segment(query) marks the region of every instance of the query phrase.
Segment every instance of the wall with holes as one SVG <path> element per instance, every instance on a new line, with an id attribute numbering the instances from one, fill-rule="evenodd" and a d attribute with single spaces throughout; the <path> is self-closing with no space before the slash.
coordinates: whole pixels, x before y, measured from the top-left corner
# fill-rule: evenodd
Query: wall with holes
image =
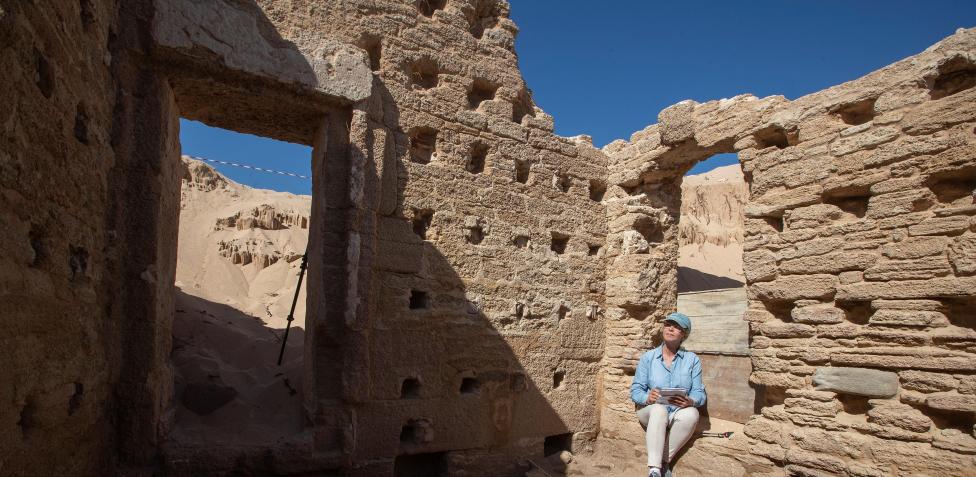
<path id="1" fill-rule="evenodd" d="M 101 284 L 113 271 L 109 260 L 116 257 L 117 237 L 111 227 L 109 200 L 115 154 L 112 148 L 112 99 L 116 93 L 110 83 L 110 69 L 103 58 L 110 56 L 107 38 L 112 24 L 101 12 L 112 8 L 108 2 L 89 1 L 63 2 L 43 9 L 5 1 L 0 9 L 0 66 L 6 92 L 0 100 L 0 273 L 3 336 L 0 340 L 0 429 L 0 473 L 18 475 L 19 469 L 34 469 L 34 474 L 94 473 L 111 458 L 110 440 L 112 413 L 107 403 L 118 368 L 109 364 L 118 358 L 118 325 L 112 322 L 117 307 Z"/>
<path id="2" fill-rule="evenodd" d="M 352 138 L 363 138 L 363 150 L 376 161 L 382 179 L 376 190 L 376 223 L 374 245 L 376 252 L 366 313 L 360 323 L 368 340 L 360 368 L 348 371 L 357 388 L 348 405 L 356 410 L 351 454 L 361 473 L 413 475 L 410 469 L 479 475 L 521 475 L 520 460 L 544 457 L 547 437 L 561 436 L 564 446 L 582 449 L 595 438 L 597 427 L 597 376 L 603 354 L 603 253 L 606 231 L 604 206 L 606 158 L 584 138 L 567 139 L 552 134 L 553 119 L 534 106 L 518 68 L 513 46 L 515 31 L 506 2 L 480 1 L 373 2 L 368 6 L 335 2 L 328 14 L 337 37 L 365 48 L 374 71 L 373 96 L 354 112 Z M 314 18 L 298 8 L 279 12 L 287 25 L 306 25 Z"/>
<path id="3" fill-rule="evenodd" d="M 659 123 L 604 148 L 610 154 L 609 237 L 607 361 L 601 443 L 622 456 L 643 439 L 627 402 L 627 388 L 640 353 L 657 336 L 662 318 L 674 307 L 679 177 L 696 162 L 721 151 L 738 153 L 752 195 L 746 208 L 744 269 L 748 287 L 752 382 L 759 389 L 756 414 L 736 440 L 748 454 L 704 443 L 698 450 L 751 474 L 783 469 L 794 475 L 888 475 L 934 471 L 950 475 L 969 475 L 976 443 L 973 411 L 976 407 L 976 334 L 973 307 L 976 302 L 976 119 L 976 30 L 962 30 L 924 52 L 848 83 L 794 100 L 745 96 L 699 104 L 687 100 L 662 111 Z"/>

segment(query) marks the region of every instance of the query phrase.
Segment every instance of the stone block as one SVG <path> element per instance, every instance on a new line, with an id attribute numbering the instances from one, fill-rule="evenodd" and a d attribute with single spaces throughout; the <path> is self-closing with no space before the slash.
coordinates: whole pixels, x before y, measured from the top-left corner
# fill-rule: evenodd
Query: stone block
<path id="1" fill-rule="evenodd" d="M 760 332 L 763 336 L 774 338 L 795 338 L 810 337 L 816 335 L 816 328 L 809 325 L 798 323 L 785 323 L 776 321 L 762 323 L 759 328 Z"/>
<path id="2" fill-rule="evenodd" d="M 846 468 L 844 461 L 836 457 L 825 455 L 819 453 L 806 451 L 798 448 L 790 448 L 786 450 L 785 461 L 790 463 L 822 470 L 837 474 L 843 473 Z"/>
<path id="3" fill-rule="evenodd" d="M 837 367 L 819 367 L 813 375 L 813 381 L 815 389 L 869 397 L 888 398 L 897 394 L 899 387 L 898 375 L 890 372 L 861 368 Z"/>
<path id="4" fill-rule="evenodd" d="M 894 326 L 944 327 L 950 324 L 948 318 L 942 313 L 934 311 L 924 311 L 883 309 L 875 312 L 869 319 L 869 324 L 873 325 Z"/>
<path id="5" fill-rule="evenodd" d="M 842 456 L 857 458 L 863 455 L 867 445 L 867 438 L 858 434 L 848 433 L 829 432 L 822 429 L 812 428 L 802 428 L 791 431 L 789 435 L 795 445 L 805 450 L 829 455 Z"/>
<path id="6" fill-rule="evenodd" d="M 837 274 L 844 271 L 869 269 L 878 259 L 877 253 L 871 251 L 842 251 L 823 255 L 806 257 L 783 261 L 779 267 L 780 273 L 788 275 L 824 273 L 829 274 Z"/>
<path id="7" fill-rule="evenodd" d="M 829 303 L 824 304 L 817 304 L 794 308 L 791 312 L 792 319 L 798 323 L 813 324 L 829 324 L 840 323 L 845 320 L 845 312 Z"/>
<path id="8" fill-rule="evenodd" d="M 776 259 L 776 255 L 767 250 L 761 249 L 743 253 L 743 268 L 744 274 L 748 282 L 752 283 L 773 280 L 776 276 L 777 270 Z"/>
<path id="9" fill-rule="evenodd" d="M 966 353 L 931 347 L 879 347 L 875 348 L 845 348 L 835 351 L 831 354 L 830 361 L 833 366 L 844 367 L 866 367 L 896 369 L 913 369 L 950 372 L 955 371 L 963 371 L 968 372 L 976 367 L 976 358 Z"/>
<path id="10" fill-rule="evenodd" d="M 950 263 L 945 255 L 936 255 L 912 260 L 888 260 L 882 261 L 864 270 L 864 279 L 870 281 L 909 280 L 925 279 L 946 276 L 952 274 Z"/>
<path id="11" fill-rule="evenodd" d="M 658 116 L 658 123 L 660 127 L 661 142 L 665 145 L 674 145 L 693 138 L 695 133 L 695 122 L 693 114 L 696 104 L 694 101 L 686 100 L 673 105 L 661 111 Z"/>
<path id="12" fill-rule="evenodd" d="M 770 282 L 757 283 L 749 288 L 750 298 L 764 300 L 830 299 L 834 295 L 838 281 L 836 275 L 816 274 L 814 275 L 798 275 L 784 276 Z"/>
<path id="13" fill-rule="evenodd" d="M 796 376 L 788 373 L 755 371 L 750 375 L 749 382 L 755 384 L 783 388 L 800 387 L 805 385 L 805 379 L 800 376 Z"/>
<path id="14" fill-rule="evenodd" d="M 976 288 L 976 277 L 941 277 L 927 280 L 910 280 L 886 282 L 863 282 L 837 286 L 837 300 L 858 301 L 881 299 L 906 299 L 939 297 L 970 296 Z M 769 283 L 777 283 L 781 280 Z"/>
<path id="15" fill-rule="evenodd" d="M 898 137 L 899 133 L 895 128 L 889 127 L 877 127 L 843 137 L 833 142 L 830 149 L 830 153 L 835 156 L 842 156 L 860 150 L 871 149 L 887 142 L 892 141 Z"/>
<path id="16" fill-rule="evenodd" d="M 787 411 L 793 413 L 797 413 L 815 416 L 828 417 L 834 417 L 842 408 L 840 402 L 836 400 L 824 401 L 801 398 L 793 398 L 792 397 L 784 399 L 784 404 Z"/>
<path id="17" fill-rule="evenodd" d="M 959 381 L 955 378 L 947 374 L 927 372 L 914 370 L 907 370 L 898 373 L 902 386 L 906 389 L 924 392 L 930 392 L 945 391 L 954 389 L 959 385 Z"/>
<path id="18" fill-rule="evenodd" d="M 757 416 L 749 420 L 744 427 L 743 431 L 747 436 L 770 443 L 777 444 L 783 442 L 784 436 L 783 427 L 782 423 Z"/>
<path id="19" fill-rule="evenodd" d="M 934 300 L 883 300 L 875 300 L 871 302 L 872 309 L 879 310 L 883 309 L 904 310 L 933 311 L 940 311 L 943 307 L 941 302 Z"/>
<path id="20" fill-rule="evenodd" d="M 955 238 L 949 248 L 949 252 L 948 256 L 956 275 L 972 275 L 976 274 L 976 236 L 971 235 L 967 236 L 962 236 Z"/>
<path id="21" fill-rule="evenodd" d="M 935 217 L 923 220 L 920 224 L 910 226 L 908 230 L 911 236 L 945 235 L 949 235 L 962 232 L 971 227 L 971 221 L 970 217 L 964 216 L 951 216 L 947 217 Z"/>
<path id="22" fill-rule="evenodd" d="M 882 255 L 888 258 L 898 260 L 915 259 L 943 253 L 946 249 L 950 241 L 948 237 L 938 236 L 924 236 L 920 237 L 910 237 L 902 241 L 888 244 L 881 248 Z"/>
<path id="23" fill-rule="evenodd" d="M 933 424 L 930 418 L 911 406 L 894 401 L 884 400 L 870 400 L 869 403 L 872 407 L 867 414 L 869 423 L 877 424 L 883 426 L 894 426 L 908 431 L 921 433 L 928 432 Z"/>
<path id="24" fill-rule="evenodd" d="M 937 393 L 926 396 L 925 405 L 934 409 L 946 411 L 951 411 L 972 413 L 976 411 L 976 395 L 967 395 L 952 393 Z"/>
<path id="25" fill-rule="evenodd" d="M 931 444 L 936 448 L 949 450 L 961 454 L 976 454 L 976 439 L 972 435 L 966 434 L 959 430 L 949 428 L 936 433 Z"/>

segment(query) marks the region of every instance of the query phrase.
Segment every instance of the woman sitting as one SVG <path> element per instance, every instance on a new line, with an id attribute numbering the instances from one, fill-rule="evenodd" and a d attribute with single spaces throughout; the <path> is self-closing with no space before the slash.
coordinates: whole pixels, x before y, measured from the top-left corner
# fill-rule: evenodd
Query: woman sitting
<path id="1" fill-rule="evenodd" d="M 661 346 L 645 352 L 640 359 L 631 387 L 631 398 L 638 405 L 637 418 L 646 430 L 646 442 L 648 458 L 649 477 L 661 477 L 662 473 L 669 474 L 668 464 L 691 436 L 699 419 L 698 408 L 706 403 L 706 395 L 702 380 L 702 366 L 697 355 L 680 347 L 691 331 L 691 322 L 688 316 L 681 313 L 671 313 L 664 322 L 662 333 L 663 342 Z M 685 394 L 665 397 L 661 394 L 665 388 L 668 393 Z M 665 447 L 668 451 L 663 461 Z"/>

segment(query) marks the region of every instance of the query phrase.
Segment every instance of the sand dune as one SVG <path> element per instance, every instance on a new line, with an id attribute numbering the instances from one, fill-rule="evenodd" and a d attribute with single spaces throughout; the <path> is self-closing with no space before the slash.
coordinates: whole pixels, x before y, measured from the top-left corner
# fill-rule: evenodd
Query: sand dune
<path id="1" fill-rule="evenodd" d="M 748 197 L 748 189 L 738 164 L 716 168 L 704 174 L 686 176 L 682 183 L 682 201 L 679 228 L 679 292 L 704 290 L 718 288 L 729 288 L 730 280 L 744 282 L 742 263 L 744 223 L 744 206 Z"/>
<path id="2" fill-rule="evenodd" d="M 182 190 L 177 272 L 176 313 L 174 319 L 174 347 L 172 357 L 175 372 L 174 425 L 168 443 L 173 449 L 200 444 L 237 446 L 280 441 L 301 431 L 303 416 L 301 408 L 302 367 L 305 315 L 305 290 L 301 291 L 282 366 L 276 364 L 288 313 L 294 296 L 301 258 L 307 243 L 311 197 L 251 188 L 228 180 L 206 164 L 184 157 L 187 171 Z"/>

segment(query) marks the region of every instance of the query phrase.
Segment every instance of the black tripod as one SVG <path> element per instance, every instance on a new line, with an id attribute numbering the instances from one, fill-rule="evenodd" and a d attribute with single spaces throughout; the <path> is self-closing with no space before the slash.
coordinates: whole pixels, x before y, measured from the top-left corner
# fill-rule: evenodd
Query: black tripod
<path id="1" fill-rule="evenodd" d="M 277 365 L 281 365 L 292 321 L 294 321 L 294 314 L 307 265 L 307 250 L 302 258 L 299 275 L 294 297 L 292 302 L 290 311 L 287 317 L 287 323 L 286 328 L 277 362 Z"/>

